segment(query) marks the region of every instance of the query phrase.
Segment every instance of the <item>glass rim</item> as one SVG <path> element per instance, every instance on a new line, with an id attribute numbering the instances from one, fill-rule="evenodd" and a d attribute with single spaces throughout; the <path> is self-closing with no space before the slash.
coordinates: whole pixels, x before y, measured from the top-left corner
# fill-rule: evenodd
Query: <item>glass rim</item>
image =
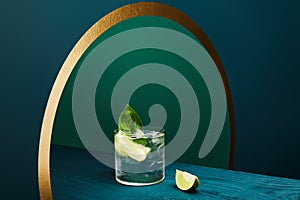
<path id="1" fill-rule="evenodd" d="M 165 130 L 164 128 L 148 127 L 143 127 L 145 128 L 141 128 L 140 130 L 145 131 L 154 131 L 160 133 L 158 136 L 151 137 L 153 138 L 162 137 L 160 136 L 165 136 Z M 114 134 L 114 135 L 118 134 L 119 130 L 118 128 L 113 130 Z M 138 138 L 136 137 L 129 136 L 127 137 L 134 138 Z M 143 138 L 149 138 L 147 137 L 140 137 Z"/>

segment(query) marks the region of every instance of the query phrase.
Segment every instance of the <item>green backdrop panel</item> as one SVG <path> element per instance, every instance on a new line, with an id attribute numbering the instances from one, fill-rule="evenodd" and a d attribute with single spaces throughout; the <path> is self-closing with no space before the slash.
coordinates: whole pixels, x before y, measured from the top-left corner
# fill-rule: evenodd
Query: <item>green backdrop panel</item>
<path id="1" fill-rule="evenodd" d="M 211 114 L 211 102 L 209 93 L 206 85 L 202 77 L 196 69 L 185 59 L 171 52 L 158 49 L 146 48 L 129 52 L 121 56 L 112 63 L 105 70 L 99 81 L 95 97 L 95 108 L 98 120 L 106 136 L 112 141 L 113 139 L 113 131 L 117 126 L 111 111 L 111 102 L 112 92 L 118 80 L 127 72 L 143 64 L 152 63 L 158 63 L 169 67 L 181 74 L 189 82 L 196 94 L 201 112 L 201 117 L 197 134 L 192 144 L 182 156 L 177 161 L 216 167 L 228 168 L 230 159 L 230 124 L 228 111 L 226 114 L 225 122 L 221 136 L 211 152 L 204 159 L 199 159 L 198 155 L 200 147 L 202 143 L 209 125 Z M 74 123 L 72 111 L 72 93 L 76 76 L 79 69 L 82 63 L 92 50 L 104 41 L 114 35 L 122 32 L 128 30 L 141 27 L 158 27 L 171 29 L 185 34 L 201 44 L 192 33 L 177 23 L 162 17 L 147 16 L 137 17 L 126 20 L 112 27 L 97 38 L 87 50 L 76 65 L 70 76 L 62 94 L 56 114 L 52 137 L 52 144 L 58 144 L 72 147 L 85 148 L 78 135 Z M 180 123 L 180 104 L 172 91 L 166 87 L 154 83 L 140 86 L 132 95 L 129 103 L 139 114 L 144 124 L 148 124 L 150 120 L 148 113 L 151 106 L 155 104 L 159 104 L 163 106 L 167 114 L 167 119 L 164 128 L 166 131 L 166 145 L 175 137 Z"/>

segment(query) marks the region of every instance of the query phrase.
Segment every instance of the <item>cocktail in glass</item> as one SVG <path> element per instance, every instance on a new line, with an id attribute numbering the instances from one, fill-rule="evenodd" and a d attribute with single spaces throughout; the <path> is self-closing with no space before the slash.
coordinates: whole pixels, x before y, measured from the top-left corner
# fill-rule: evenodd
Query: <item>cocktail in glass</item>
<path id="1" fill-rule="evenodd" d="M 164 178 L 165 174 L 165 157 L 164 138 L 165 136 L 162 130 L 158 131 L 150 130 L 139 130 L 130 135 L 126 135 L 124 132 L 120 131 L 117 132 L 114 137 L 115 149 L 115 170 L 116 180 L 120 183 L 127 185 L 139 186 L 150 185 L 161 182 Z"/>

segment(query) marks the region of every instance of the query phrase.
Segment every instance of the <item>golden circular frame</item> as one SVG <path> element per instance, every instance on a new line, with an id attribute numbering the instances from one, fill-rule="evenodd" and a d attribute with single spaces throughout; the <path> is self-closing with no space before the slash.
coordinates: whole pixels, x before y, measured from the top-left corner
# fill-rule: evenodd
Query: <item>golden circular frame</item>
<path id="1" fill-rule="evenodd" d="M 53 199 L 50 178 L 50 151 L 52 131 L 58 105 L 66 83 L 78 61 L 83 54 L 94 41 L 103 33 L 111 27 L 127 19 L 139 16 L 157 16 L 166 18 L 174 21 L 183 26 L 196 36 L 199 41 L 200 41 L 215 63 L 221 75 L 225 87 L 230 123 L 231 144 L 230 151 L 230 161 L 229 168 L 232 168 L 233 159 L 234 137 L 235 132 L 234 127 L 233 105 L 228 81 L 221 61 L 214 47 L 205 34 L 193 20 L 183 13 L 175 8 L 164 4 L 152 2 L 140 2 L 123 6 L 109 13 L 95 23 L 79 40 L 68 55 L 59 72 L 52 88 L 45 111 L 41 129 L 38 156 L 38 182 L 40 197 L 43 200 Z"/>

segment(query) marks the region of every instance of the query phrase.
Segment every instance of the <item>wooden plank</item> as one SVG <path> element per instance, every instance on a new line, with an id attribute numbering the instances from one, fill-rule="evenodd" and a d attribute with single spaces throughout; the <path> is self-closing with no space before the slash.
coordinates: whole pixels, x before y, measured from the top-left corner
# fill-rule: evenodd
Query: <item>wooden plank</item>
<path id="1" fill-rule="evenodd" d="M 220 169 L 204 167 L 180 163 L 174 163 L 166 168 L 166 176 L 164 182 L 154 185 L 141 187 L 125 186 L 116 182 L 114 178 L 114 170 L 105 166 L 95 159 L 87 152 L 81 149 L 56 146 L 52 147 L 51 160 L 51 180 L 54 199 L 86 199 L 90 200 L 99 199 L 189 199 L 295 199 L 300 200 L 300 180 L 291 179 L 261 175 L 249 173 Z M 194 193 L 186 193 L 177 189 L 174 181 L 175 169 L 178 169 L 192 173 L 198 176 L 200 180 L 200 186 Z"/>

